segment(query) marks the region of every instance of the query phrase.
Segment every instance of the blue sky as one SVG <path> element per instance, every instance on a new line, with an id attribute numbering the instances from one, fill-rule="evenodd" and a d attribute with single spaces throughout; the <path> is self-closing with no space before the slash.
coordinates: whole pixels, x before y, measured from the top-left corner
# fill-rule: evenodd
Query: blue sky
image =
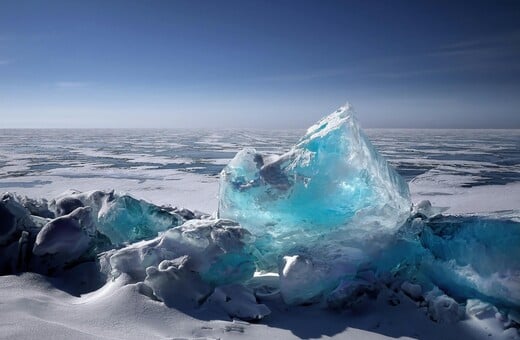
<path id="1" fill-rule="evenodd" d="M 520 128 L 520 1 L 273 1 L 48 1 L 0 0 L 0 127 L 90 127 L 303 128 L 347 101 L 353 103 L 363 127 L 478 128 Z"/>

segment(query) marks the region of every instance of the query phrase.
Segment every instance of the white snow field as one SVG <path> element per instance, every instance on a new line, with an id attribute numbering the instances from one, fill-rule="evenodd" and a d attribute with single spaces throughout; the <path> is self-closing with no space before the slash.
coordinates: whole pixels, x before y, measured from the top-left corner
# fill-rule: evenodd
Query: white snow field
<path id="1" fill-rule="evenodd" d="M 330 311 L 316 306 L 304 306 L 288 307 L 275 300 L 268 304 L 272 314 L 257 324 L 231 319 L 225 315 L 206 311 L 191 315 L 165 305 L 142 294 L 135 284 L 124 285 L 118 281 L 112 282 L 99 291 L 77 297 L 58 289 L 43 276 L 31 273 L 25 273 L 19 276 L 5 276 L 0 279 L 0 337 L 4 339 L 299 339 L 323 338 L 346 339 L 389 339 L 393 338 L 412 339 L 518 339 L 515 329 L 503 330 L 502 323 L 491 314 L 482 319 L 473 317 L 454 323 L 435 323 L 413 301 L 403 294 L 398 294 L 401 302 L 398 306 L 389 305 L 384 295 L 357 308 L 341 312 Z"/>

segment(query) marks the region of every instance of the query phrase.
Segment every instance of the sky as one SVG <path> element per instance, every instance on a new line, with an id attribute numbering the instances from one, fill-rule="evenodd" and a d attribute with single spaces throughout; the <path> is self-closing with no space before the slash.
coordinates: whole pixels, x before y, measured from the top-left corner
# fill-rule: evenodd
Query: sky
<path id="1" fill-rule="evenodd" d="M 180 1 L 95 1 L 48 1 L 0 0 L 0 128 L 268 128 L 304 128 L 346 102 L 352 103 L 363 128 L 520 128 L 520 1 L 295 1 Z"/>

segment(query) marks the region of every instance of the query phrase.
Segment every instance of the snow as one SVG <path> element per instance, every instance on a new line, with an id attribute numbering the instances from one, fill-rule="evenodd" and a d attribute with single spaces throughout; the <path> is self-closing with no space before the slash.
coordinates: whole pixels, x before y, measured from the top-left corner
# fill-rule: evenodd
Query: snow
<path id="1" fill-rule="evenodd" d="M 399 295 L 401 302 L 395 306 L 388 304 L 384 295 L 353 310 L 338 312 L 326 311 L 318 306 L 307 306 L 283 307 L 279 300 L 265 302 L 272 313 L 260 323 L 252 323 L 231 320 L 227 315 L 217 314 L 212 310 L 204 310 L 189 314 L 166 306 L 161 302 L 153 300 L 141 293 L 138 284 L 126 284 L 118 279 L 100 290 L 77 297 L 56 288 L 46 277 L 31 273 L 25 273 L 19 276 L 4 276 L 0 278 L 0 300 L 2 304 L 0 310 L 0 338 L 11 339 L 150 339 L 179 338 L 192 339 L 196 338 L 217 339 L 312 339 L 321 338 L 344 339 L 391 339 L 395 338 L 410 339 L 489 339 L 489 333 L 492 339 L 518 339 L 514 328 L 504 331 L 501 322 L 494 317 L 481 320 L 473 317 L 451 324 L 433 322 L 426 314 L 419 311 L 416 303 L 403 295 Z"/>
<path id="2" fill-rule="evenodd" d="M 416 202 L 427 199 L 435 206 L 440 207 L 446 207 L 446 213 L 457 215 L 457 214 L 476 215 L 495 215 L 499 214 L 520 215 L 520 183 L 516 182 L 503 185 L 492 185 L 469 187 L 462 187 L 458 185 L 460 178 L 447 178 L 447 176 L 436 176 L 435 180 L 429 181 L 420 176 L 409 183 L 413 200 Z"/>

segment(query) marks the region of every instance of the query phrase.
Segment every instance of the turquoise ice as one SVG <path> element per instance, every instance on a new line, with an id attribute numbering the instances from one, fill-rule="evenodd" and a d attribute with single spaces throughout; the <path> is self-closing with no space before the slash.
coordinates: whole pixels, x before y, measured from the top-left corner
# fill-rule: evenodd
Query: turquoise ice
<path id="1" fill-rule="evenodd" d="M 50 207 L 58 216 L 69 213 L 78 207 L 90 207 L 93 222 L 99 232 L 109 238 L 111 243 L 115 245 L 121 245 L 155 237 L 158 233 L 180 225 L 184 222 L 184 218 L 170 209 L 160 207 L 140 199 L 137 199 L 127 194 L 123 194 L 112 191 L 104 191 L 96 190 L 85 192 L 72 191 L 63 194 L 58 198 L 51 201 Z"/>
<path id="2" fill-rule="evenodd" d="M 347 104 L 313 125 L 294 147 L 281 156 L 263 155 L 252 149 L 245 149 L 238 153 L 221 173 L 219 196 L 219 217 L 235 220 L 258 237 L 258 248 L 267 262 L 274 263 L 274 258 L 269 259 L 270 255 L 292 255 L 291 251 L 312 245 L 315 249 L 327 253 L 327 248 L 316 249 L 317 242 L 330 246 L 330 241 L 343 246 L 360 246 L 360 241 L 391 233 L 401 226 L 409 215 L 411 205 L 408 185 L 378 152 L 358 126 L 351 106 Z"/>
<path id="3" fill-rule="evenodd" d="M 109 237 L 112 243 L 117 244 L 121 244 L 125 242 L 132 242 L 153 237 L 157 235 L 157 233 L 182 224 L 183 220 L 181 216 L 149 203 L 145 201 L 136 199 L 128 195 L 111 195 L 104 203 L 98 213 L 98 227 L 99 231 Z"/>

